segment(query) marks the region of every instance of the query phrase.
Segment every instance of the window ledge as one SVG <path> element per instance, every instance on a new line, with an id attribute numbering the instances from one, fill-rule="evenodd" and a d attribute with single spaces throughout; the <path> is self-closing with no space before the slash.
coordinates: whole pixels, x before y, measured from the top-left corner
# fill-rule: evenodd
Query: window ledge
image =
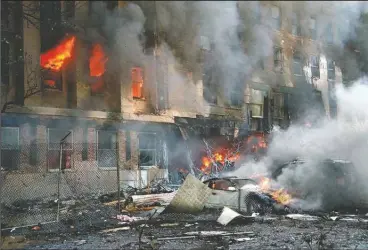
<path id="1" fill-rule="evenodd" d="M 158 168 L 158 166 L 156 165 L 152 165 L 150 166 L 140 166 L 140 169 L 143 170 L 148 170 L 154 168 Z"/>
<path id="2" fill-rule="evenodd" d="M 108 171 L 116 171 L 117 169 L 117 167 L 98 167 L 99 170 Z"/>
<path id="3" fill-rule="evenodd" d="M 73 172 L 76 170 L 72 169 L 65 169 L 61 170 L 61 172 Z M 53 173 L 59 172 L 59 169 L 49 169 L 48 172 Z"/>

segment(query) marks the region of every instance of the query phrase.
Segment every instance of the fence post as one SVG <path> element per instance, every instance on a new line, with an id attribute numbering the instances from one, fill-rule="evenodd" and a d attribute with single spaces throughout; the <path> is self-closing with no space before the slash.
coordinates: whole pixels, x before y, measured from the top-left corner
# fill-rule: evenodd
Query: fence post
<path id="1" fill-rule="evenodd" d="M 118 209 L 119 213 L 121 212 L 120 195 L 121 191 L 120 190 L 120 162 L 119 145 L 119 132 L 118 135 L 118 140 L 116 140 L 116 152 L 117 168 L 117 191 Z"/>
<path id="2" fill-rule="evenodd" d="M 58 175 L 57 192 L 57 222 L 59 222 L 60 210 L 60 190 L 61 174 L 62 166 L 63 144 L 68 136 L 72 133 L 70 132 L 68 132 L 66 136 L 60 140 L 60 157 Z"/>

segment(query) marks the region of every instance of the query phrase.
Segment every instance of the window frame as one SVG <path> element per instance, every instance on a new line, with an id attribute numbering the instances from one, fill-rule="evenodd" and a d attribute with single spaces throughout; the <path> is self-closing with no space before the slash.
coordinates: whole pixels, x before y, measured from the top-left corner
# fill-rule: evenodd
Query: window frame
<path id="1" fill-rule="evenodd" d="M 327 79 L 330 81 L 335 81 L 336 79 L 336 74 L 335 61 L 327 59 Z M 335 78 L 330 78 L 330 76 L 331 76 L 329 72 L 332 72 L 333 70 L 333 77 Z M 332 62 L 333 68 L 328 67 L 330 66 L 330 62 L 331 64 Z"/>
<path id="2" fill-rule="evenodd" d="M 301 36 L 301 32 L 300 17 L 299 13 L 295 12 L 292 13 L 292 18 L 291 25 L 292 25 L 291 29 L 291 33 L 293 36 L 297 36 L 297 37 Z M 295 28 L 295 33 L 294 31 Z"/>
<path id="3" fill-rule="evenodd" d="M 102 131 L 106 132 L 110 132 L 115 135 L 116 143 L 117 144 L 118 142 L 118 132 L 117 130 L 101 129 L 96 129 L 96 155 L 96 160 L 98 169 L 103 170 L 116 170 L 118 166 L 117 165 L 114 167 L 109 167 L 101 166 L 99 165 L 99 161 L 98 154 L 99 150 L 112 150 L 116 152 L 117 152 L 118 148 L 118 146 L 119 145 L 115 145 L 115 148 L 111 149 L 100 149 L 99 146 L 99 132 Z M 116 160 L 118 156 L 116 153 Z"/>
<path id="4" fill-rule="evenodd" d="M 47 146 L 48 151 L 53 150 L 60 150 L 60 147 L 56 149 L 50 148 L 50 130 L 64 131 L 71 132 L 71 134 L 67 137 L 71 137 L 71 144 L 70 142 L 71 148 L 64 148 L 63 146 L 63 151 L 72 150 L 74 150 L 74 134 L 72 129 L 66 129 L 52 128 L 48 128 L 47 133 L 47 142 L 48 148 Z"/>
<path id="5" fill-rule="evenodd" d="M 157 166 L 157 133 L 151 132 L 139 132 L 137 137 L 138 139 L 138 164 L 139 168 L 143 169 L 147 169 L 152 168 Z M 155 149 L 141 149 L 140 146 L 140 135 L 151 135 L 154 137 L 154 141 Z M 140 159 L 140 155 L 141 151 L 146 151 L 150 152 L 154 151 L 154 161 L 153 165 L 141 165 Z"/>
<path id="6" fill-rule="evenodd" d="M 313 77 L 320 78 L 320 56 L 315 55 L 311 55 L 310 57 L 310 61 L 311 75 Z M 313 69 L 319 73 L 316 76 L 312 74 L 314 73 Z M 315 65 L 314 66 L 314 61 L 317 64 Z"/>
<path id="7" fill-rule="evenodd" d="M 331 22 L 329 22 L 326 27 L 325 32 L 325 39 L 326 43 L 331 44 L 334 42 L 334 37 L 333 26 Z"/>
<path id="8" fill-rule="evenodd" d="M 274 65 L 273 66 L 273 70 L 278 73 L 283 73 L 284 71 L 284 52 L 282 48 L 277 46 L 275 46 L 273 50 L 273 61 Z M 280 57 L 279 59 L 275 58 L 277 57 L 277 51 L 280 55 Z M 279 70 L 275 67 L 280 67 L 280 69 Z M 275 63 L 278 62 L 278 64 Z"/>
<path id="9" fill-rule="evenodd" d="M 1 130 L 5 129 L 16 130 L 17 132 L 17 144 L 16 148 L 4 148 L 4 144 L 2 140 L 0 151 L 1 150 L 19 150 L 20 148 L 20 128 L 18 127 L 2 127 L 0 128 Z"/>
<path id="10" fill-rule="evenodd" d="M 273 95 L 273 112 L 272 117 L 275 119 L 280 120 L 284 119 L 285 115 L 285 105 L 284 107 L 285 99 L 284 94 L 281 92 L 274 92 Z M 279 105 L 276 105 L 276 96 L 279 97 L 281 97 Z M 279 109 L 280 114 L 276 115 L 275 114 L 276 106 L 278 111 Z"/>
<path id="11" fill-rule="evenodd" d="M 60 155 L 60 145 L 59 143 L 59 147 L 54 149 L 50 148 L 50 130 L 67 131 L 72 133 L 67 137 L 71 137 L 71 144 L 70 142 L 71 148 L 67 148 L 63 147 L 63 152 L 65 151 L 72 152 L 71 155 L 71 165 L 69 169 L 64 169 L 61 171 L 73 171 L 74 163 L 74 157 L 72 156 L 74 149 L 74 134 L 72 129 L 68 129 L 52 128 L 47 128 L 47 170 L 50 172 L 57 172 L 59 171 L 59 167 L 57 168 L 50 168 L 49 163 L 49 155 L 48 155 L 50 151 L 57 151 Z"/>
<path id="12" fill-rule="evenodd" d="M 145 74 L 144 68 L 140 66 L 133 66 L 135 67 L 131 67 L 130 72 L 131 91 L 131 95 L 134 100 L 144 100 L 146 99 L 144 94 Z M 134 84 L 139 82 L 134 82 L 133 79 L 133 70 L 139 68 L 141 70 L 142 82 L 142 86 L 140 86 L 141 97 L 134 96 L 133 89 Z"/>
<path id="13" fill-rule="evenodd" d="M 299 77 L 303 76 L 303 70 L 302 61 L 302 57 L 300 53 L 298 52 L 294 52 L 293 54 L 292 61 L 292 65 L 293 69 L 292 71 L 293 75 Z M 300 68 L 301 72 L 301 74 L 296 74 L 295 69 L 295 64 L 298 64 Z M 300 60 L 295 60 L 297 58 Z"/>
<path id="14" fill-rule="evenodd" d="M 317 40 L 317 18 L 314 16 L 313 16 L 309 18 L 309 33 L 311 34 L 309 34 L 311 39 L 313 40 Z M 310 27 L 312 26 L 312 20 L 314 20 L 314 28 Z"/>
<path id="15" fill-rule="evenodd" d="M 272 22 L 271 27 L 276 30 L 280 30 L 282 26 L 281 23 L 281 8 L 279 6 L 273 5 L 270 8 L 270 16 L 272 20 Z M 275 10 L 275 8 L 278 12 L 278 17 L 273 17 L 273 10 Z M 274 26 L 278 25 L 277 26 L 277 27 Z"/>

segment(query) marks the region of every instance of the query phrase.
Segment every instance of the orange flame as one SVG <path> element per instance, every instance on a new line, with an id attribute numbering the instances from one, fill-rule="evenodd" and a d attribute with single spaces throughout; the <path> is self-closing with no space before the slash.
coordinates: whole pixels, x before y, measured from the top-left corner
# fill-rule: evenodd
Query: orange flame
<path id="1" fill-rule="evenodd" d="M 286 205 L 290 203 L 292 198 L 292 196 L 286 191 L 282 188 L 277 190 L 272 190 L 271 187 L 271 179 L 264 177 L 262 177 L 259 185 L 262 191 L 266 193 L 268 193 L 278 202 L 284 205 Z"/>
<path id="2" fill-rule="evenodd" d="M 102 76 L 105 72 L 105 64 L 108 60 L 108 59 L 105 55 L 104 51 L 101 45 L 99 44 L 95 44 L 92 49 L 92 53 L 89 62 L 90 76 L 98 77 Z"/>
<path id="3" fill-rule="evenodd" d="M 200 168 L 201 171 L 206 174 L 209 174 L 211 170 L 212 164 L 213 162 L 217 162 L 221 163 L 222 167 L 225 163 L 225 161 L 234 162 L 239 158 L 239 154 L 229 156 L 224 152 L 217 152 L 212 155 L 212 160 L 211 157 L 206 156 L 202 157 L 202 165 Z M 221 171 L 223 170 L 221 166 L 218 167 L 220 167 L 219 171 Z"/>
<path id="4" fill-rule="evenodd" d="M 105 54 L 103 48 L 100 44 L 94 44 L 92 48 L 91 55 L 89 60 L 89 64 L 90 76 L 95 77 L 95 81 L 91 85 L 91 89 L 93 92 L 97 92 L 101 91 L 104 85 L 104 82 L 102 76 L 105 72 L 106 71 L 105 66 L 105 65 L 108 60 L 108 59 Z"/>
<path id="5" fill-rule="evenodd" d="M 74 47 L 76 39 L 74 35 L 63 40 L 60 44 L 48 51 L 40 55 L 40 64 L 43 68 L 58 72 L 66 64 L 68 59 L 72 58 L 72 51 Z"/>

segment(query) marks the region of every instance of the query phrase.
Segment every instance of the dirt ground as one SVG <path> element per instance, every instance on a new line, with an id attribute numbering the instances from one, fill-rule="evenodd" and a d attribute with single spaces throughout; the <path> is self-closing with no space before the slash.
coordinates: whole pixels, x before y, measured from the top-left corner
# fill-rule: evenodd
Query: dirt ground
<path id="1" fill-rule="evenodd" d="M 339 220 L 331 221 L 321 218 L 315 221 L 304 221 L 294 220 L 280 216 L 258 217 L 256 222 L 247 222 L 236 220 L 231 224 L 223 226 L 216 222 L 219 211 L 209 213 L 207 212 L 194 216 L 189 215 L 171 214 L 161 216 L 153 221 L 138 225 L 103 225 L 88 229 L 84 228 L 75 229 L 73 226 L 65 225 L 57 229 L 57 225 L 43 225 L 40 231 L 19 232 L 15 234 L 10 233 L 3 239 L 7 240 L 1 249 L 11 248 L 36 249 L 158 249 L 368 249 L 368 222 L 355 216 L 343 217 Z M 203 231 L 225 231 L 228 235 L 213 236 Z M 193 235 L 193 232 L 203 232 L 199 235 Z M 141 241 L 139 241 L 139 234 L 142 233 Z"/>

